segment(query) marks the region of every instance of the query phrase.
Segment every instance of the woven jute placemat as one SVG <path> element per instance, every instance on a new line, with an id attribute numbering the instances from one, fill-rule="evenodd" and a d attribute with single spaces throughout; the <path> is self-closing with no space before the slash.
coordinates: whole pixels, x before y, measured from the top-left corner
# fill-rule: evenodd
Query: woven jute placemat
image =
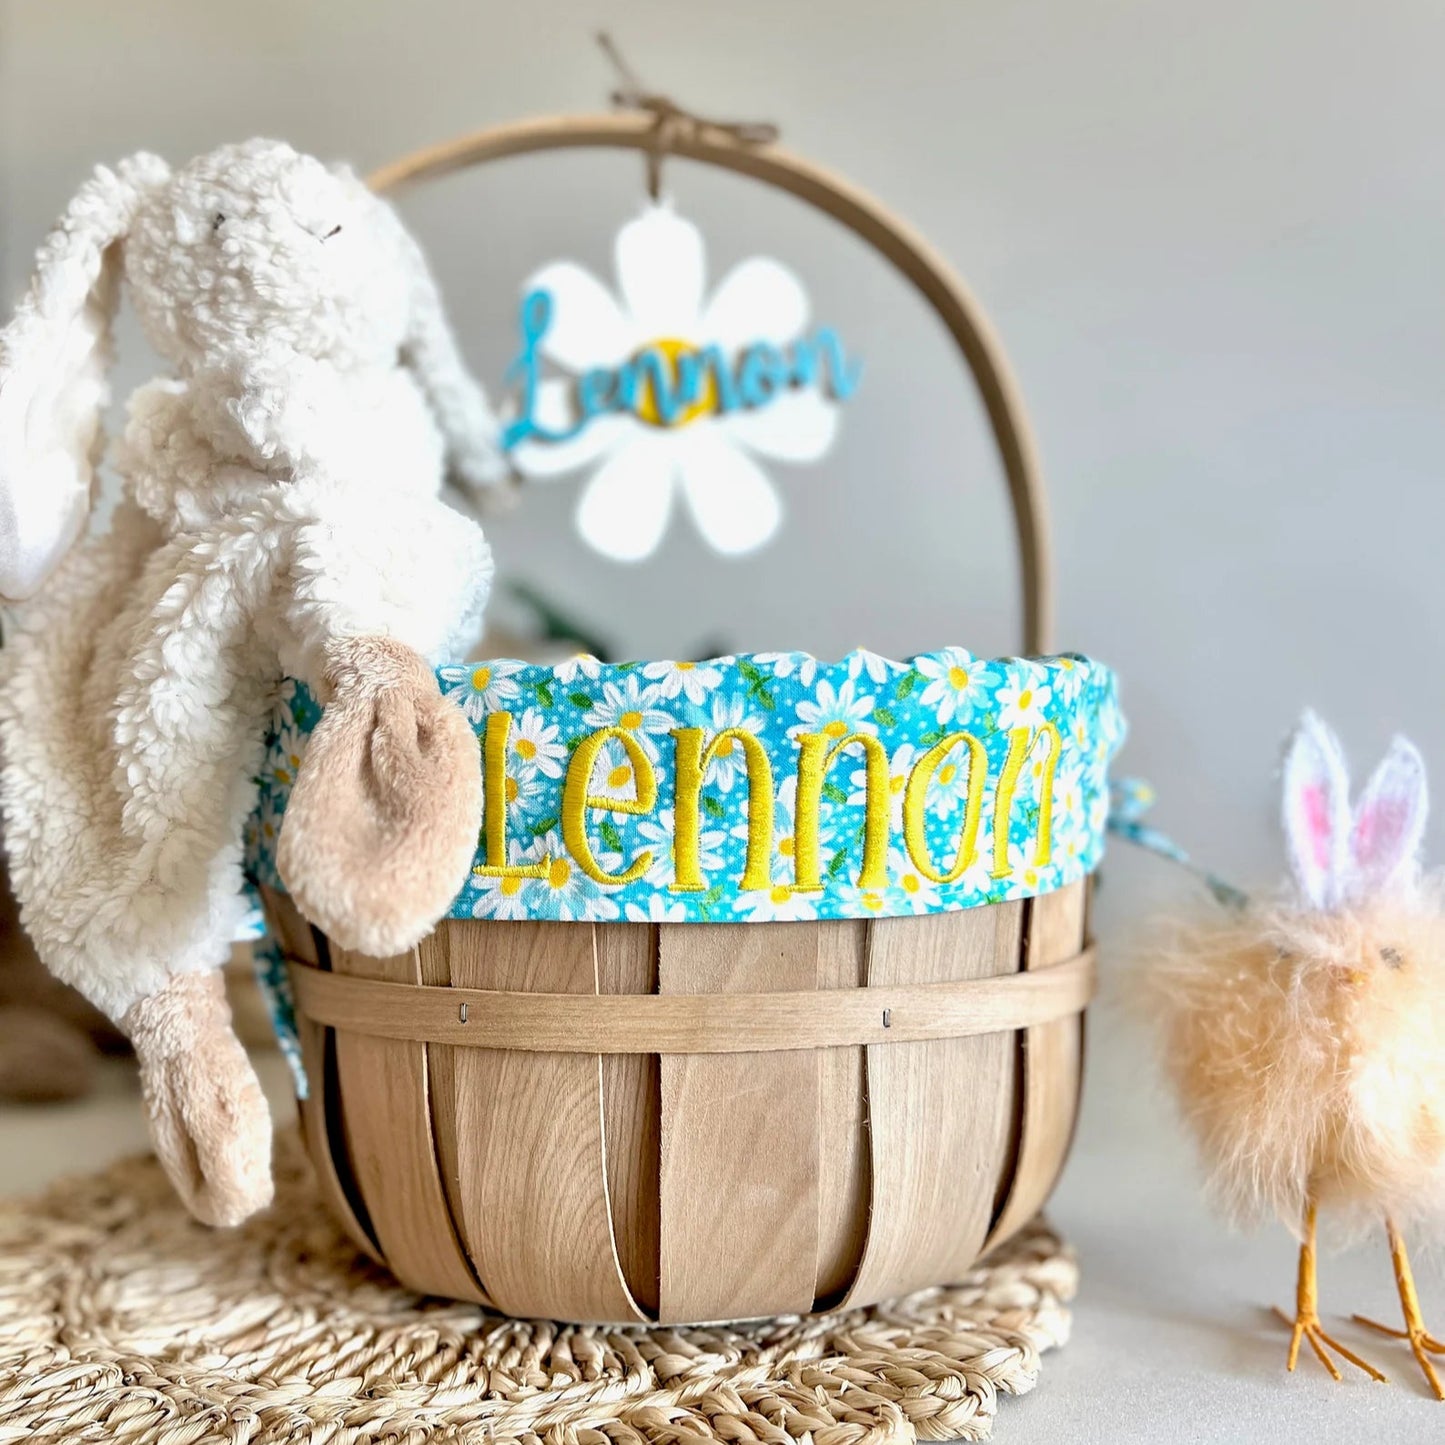
<path id="1" fill-rule="evenodd" d="M 215 1233 L 188 1220 L 152 1158 L 133 1159 L 58 1185 L 35 1199 L 0 1202 L 0 1442 L 101 1441 L 196 1445 L 200 1442 L 409 1442 L 518 1441 L 530 1445 L 689 1445 L 709 1441 L 856 1445 L 989 1436 L 1000 1394 L 1025 1393 L 1038 1381 L 1041 1351 L 1065 1342 L 1077 1273 L 1071 1253 L 1049 1229 L 1036 1224 L 953 1287 L 928 1290 L 887 1306 L 738 1327 L 675 1329 L 579 1327 L 504 1319 L 473 1306 L 417 1297 L 357 1255 L 323 1211 L 296 1135 L 277 1139 L 277 1205 L 239 1230 Z"/>

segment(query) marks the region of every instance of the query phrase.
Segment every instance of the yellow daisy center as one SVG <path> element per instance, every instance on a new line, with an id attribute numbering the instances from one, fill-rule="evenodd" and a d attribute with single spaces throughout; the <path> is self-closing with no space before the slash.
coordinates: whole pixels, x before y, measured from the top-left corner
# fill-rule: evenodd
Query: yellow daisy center
<path id="1" fill-rule="evenodd" d="M 938 777 L 941 784 L 945 786 L 949 785 L 953 781 L 957 774 L 957 766 L 951 763 L 945 765 L 939 772 Z"/>
<path id="2" fill-rule="evenodd" d="M 836 719 L 826 724 L 822 733 L 831 738 L 840 738 L 848 732 L 848 724 L 842 720 Z"/>
<path id="3" fill-rule="evenodd" d="M 517 782 L 515 778 L 507 776 L 505 786 L 505 793 L 508 803 L 512 803 L 516 801 L 519 791 Z"/>
<path id="4" fill-rule="evenodd" d="M 639 367 L 639 380 L 633 404 L 634 413 L 642 421 L 658 427 L 681 427 L 715 410 L 718 402 L 716 379 L 710 366 L 703 365 L 695 399 L 688 405 L 680 407 L 670 421 L 663 421 L 658 403 L 652 369 L 647 366 Z M 681 338 L 664 337 L 653 340 L 641 349 L 661 358 L 668 373 L 667 387 L 674 395 L 679 391 L 684 360 L 690 361 L 698 356 L 698 348 Z"/>
<path id="5" fill-rule="evenodd" d="M 537 747 L 533 740 L 524 737 L 518 739 L 515 745 L 515 750 L 521 759 L 530 760 L 536 757 Z"/>
<path id="6" fill-rule="evenodd" d="M 901 883 L 905 891 L 911 894 L 918 892 L 921 886 L 920 881 L 916 875 L 910 873 L 903 876 Z"/>
<path id="7" fill-rule="evenodd" d="M 786 858 L 792 858 L 794 850 L 794 841 L 792 836 L 788 835 L 780 839 L 778 847 L 780 855 Z"/>
<path id="8" fill-rule="evenodd" d="M 963 667 L 954 666 L 949 669 L 948 678 L 950 685 L 956 690 L 963 690 L 969 685 L 969 674 Z"/>
<path id="9" fill-rule="evenodd" d="M 784 885 L 775 885 L 771 890 L 769 895 L 771 902 L 777 905 L 781 905 L 787 900 L 790 895 L 790 891 L 788 887 Z"/>
<path id="10" fill-rule="evenodd" d="M 634 731 L 642 725 L 643 719 L 641 712 L 636 710 L 629 710 L 622 713 L 619 719 L 619 726 L 626 730 Z"/>
<path id="11" fill-rule="evenodd" d="M 564 857 L 556 857 L 551 860 L 547 877 L 548 884 L 554 889 L 562 889 L 570 879 L 571 869 L 570 865 Z"/>
<path id="12" fill-rule="evenodd" d="M 492 669 L 488 667 L 480 667 L 474 670 L 472 677 L 472 685 L 475 690 L 480 692 L 486 690 L 492 679 Z"/>
<path id="13" fill-rule="evenodd" d="M 506 875 L 501 879 L 500 890 L 505 896 L 513 896 L 519 892 L 523 881 L 521 877 L 514 875 Z"/>
<path id="14" fill-rule="evenodd" d="M 1022 709 L 1028 709 L 1032 704 L 1034 694 L 1032 689 L 1024 689 L 1018 696 L 1018 706 Z"/>
<path id="15" fill-rule="evenodd" d="M 612 768 L 608 774 L 607 783 L 610 788 L 620 789 L 632 778 L 632 772 L 629 766 L 624 764 Z"/>

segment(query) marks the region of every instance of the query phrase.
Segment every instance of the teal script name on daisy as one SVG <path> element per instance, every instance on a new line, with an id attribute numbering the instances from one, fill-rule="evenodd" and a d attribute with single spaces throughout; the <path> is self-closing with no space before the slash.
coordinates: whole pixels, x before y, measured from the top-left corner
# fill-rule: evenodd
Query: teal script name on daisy
<path id="1" fill-rule="evenodd" d="M 833 663 L 798 653 L 758 654 L 698 661 L 607 664 L 582 656 L 552 666 L 499 659 L 439 667 L 438 682 L 475 729 L 486 788 L 472 875 L 448 911 L 453 918 L 709 923 L 907 916 L 1045 894 L 1082 878 L 1102 856 L 1108 807 L 1108 763 L 1124 732 L 1110 670 L 1081 657 L 983 659 L 949 647 L 899 663 L 861 650 Z M 291 682 L 279 702 L 247 837 L 247 870 L 258 882 L 279 887 L 274 858 L 288 797 L 321 709 L 307 689 Z"/>
<path id="2" fill-rule="evenodd" d="M 624 412 L 657 427 L 679 427 L 702 416 L 763 408 L 789 391 L 817 385 L 832 399 L 843 402 L 857 390 L 861 371 L 860 362 L 848 356 L 836 331 L 823 326 L 783 348 L 761 340 L 742 347 L 730 362 L 719 345 L 696 346 L 679 338 L 659 338 L 642 347 L 624 365 L 591 367 L 577 378 L 573 390 L 573 421 L 563 427 L 547 427 L 536 417 L 541 386 L 542 346 L 554 319 L 554 299 L 546 289 L 534 289 L 522 297 L 519 314 L 522 348 L 505 375 L 519 389 L 519 414 L 503 429 L 502 446 L 507 451 L 528 440 L 557 444 L 579 435 L 595 418 Z"/>

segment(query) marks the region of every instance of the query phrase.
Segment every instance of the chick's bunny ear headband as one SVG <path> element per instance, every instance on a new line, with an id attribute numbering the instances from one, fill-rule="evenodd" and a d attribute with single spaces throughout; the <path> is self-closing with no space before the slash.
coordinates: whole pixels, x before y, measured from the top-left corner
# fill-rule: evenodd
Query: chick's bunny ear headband
<path id="1" fill-rule="evenodd" d="M 102 448 L 101 414 L 110 397 L 106 373 L 112 353 L 111 326 L 118 292 L 120 247 L 147 192 L 167 181 L 169 169 L 160 158 L 142 152 L 111 169 L 102 167 L 80 188 L 41 248 L 32 280 L 11 324 L 0 335 L 0 599 L 20 602 L 36 592 L 83 530 L 91 506 L 96 465 Z"/>

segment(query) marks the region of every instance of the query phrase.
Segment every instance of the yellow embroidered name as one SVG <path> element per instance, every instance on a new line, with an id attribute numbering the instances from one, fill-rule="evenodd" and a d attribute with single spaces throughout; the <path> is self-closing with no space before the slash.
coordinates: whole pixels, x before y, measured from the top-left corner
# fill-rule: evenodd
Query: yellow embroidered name
<path id="1" fill-rule="evenodd" d="M 747 851 L 739 891 L 771 890 L 775 819 L 774 763 L 760 739 L 744 728 L 728 728 L 709 737 L 702 728 L 679 728 L 672 732 L 676 784 L 671 845 L 675 893 L 703 892 L 713 883 L 703 869 L 700 848 L 706 778 L 716 761 L 740 749 L 746 782 Z M 979 833 L 988 785 L 988 757 L 983 743 L 969 732 L 948 733 L 914 761 L 903 784 L 902 833 L 907 855 L 918 872 L 937 885 L 953 884 L 977 862 Z M 807 894 L 825 890 L 820 813 L 831 770 L 846 754 L 861 755 L 864 776 L 862 857 L 855 885 L 872 893 L 887 887 L 892 772 L 889 755 L 878 737 L 857 732 L 840 737 L 821 732 L 797 734 L 795 819 L 791 845 L 793 877 L 785 890 Z M 589 814 L 653 815 L 658 801 L 658 779 L 650 757 L 632 730 L 616 725 L 589 733 L 574 749 L 563 783 L 560 817 L 563 843 L 572 862 L 599 885 L 621 886 L 638 881 L 653 867 L 654 853 L 647 849 L 612 872 L 599 861 L 588 823 Z M 1039 804 L 1030 869 L 1047 867 L 1052 855 L 1052 791 L 1063 739 L 1054 723 L 1012 729 L 1007 753 L 993 789 L 994 840 L 991 879 L 1010 878 L 1009 827 L 1022 770 L 1035 754 Z M 556 861 L 549 855 L 532 864 L 507 864 L 508 810 L 515 796 L 505 765 L 513 715 L 502 710 L 488 716 L 483 745 L 485 795 L 483 828 L 486 862 L 473 869 L 478 876 L 545 879 Z M 945 865 L 931 856 L 924 833 L 931 790 L 940 785 L 956 789 L 960 767 L 966 770 L 963 811 L 955 857 Z M 617 745 L 625 761 L 611 767 L 597 793 L 599 765 L 607 761 L 609 744 Z M 714 810 L 728 805 L 709 800 Z"/>

